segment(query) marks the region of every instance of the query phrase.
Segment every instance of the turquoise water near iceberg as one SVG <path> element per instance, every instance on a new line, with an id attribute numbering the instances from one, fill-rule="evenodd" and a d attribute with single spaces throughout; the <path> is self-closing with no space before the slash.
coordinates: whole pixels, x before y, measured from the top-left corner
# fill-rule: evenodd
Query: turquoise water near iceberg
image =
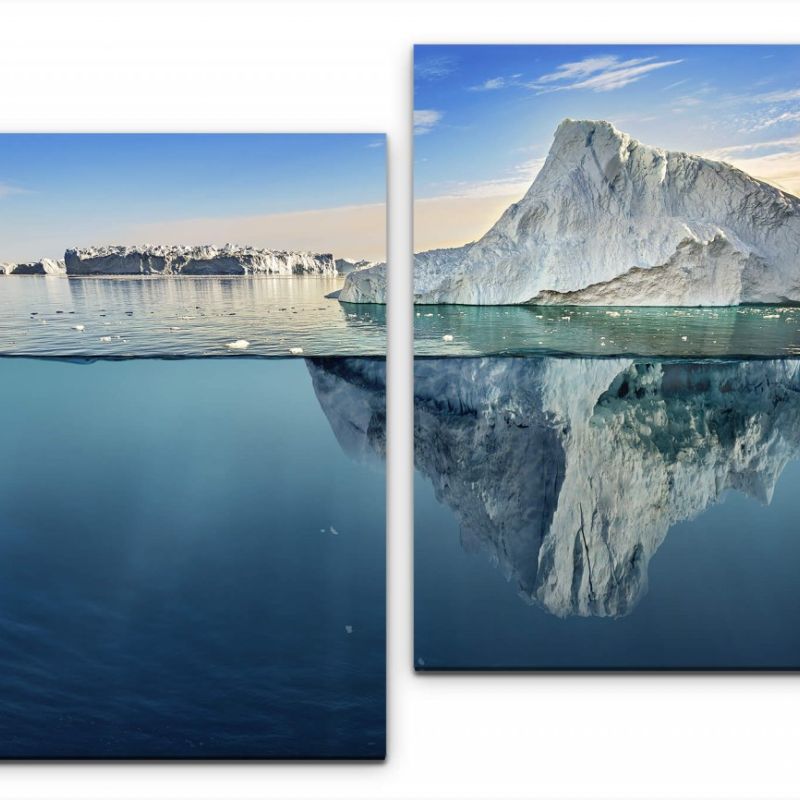
<path id="1" fill-rule="evenodd" d="M 607 358 L 622 355 L 661 358 L 724 358 L 731 357 L 774 358 L 800 356 L 800 306 L 747 306 L 718 308 L 529 306 L 443 306 L 416 306 L 414 312 L 415 354 L 419 356 L 546 355 L 569 355 Z"/>

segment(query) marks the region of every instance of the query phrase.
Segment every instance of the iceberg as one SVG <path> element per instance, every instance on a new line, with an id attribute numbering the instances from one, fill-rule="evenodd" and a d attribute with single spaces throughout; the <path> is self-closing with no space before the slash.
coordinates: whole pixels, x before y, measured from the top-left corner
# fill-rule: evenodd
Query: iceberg
<path id="1" fill-rule="evenodd" d="M 800 302 L 800 199 L 723 162 L 642 144 L 605 121 L 567 119 L 559 125 L 545 163 L 522 200 L 511 205 L 479 241 L 459 247 L 416 253 L 414 269 L 414 302 L 420 304 L 451 304 L 490 305 L 517 304 L 685 306 L 717 306 Z M 386 270 L 376 267 L 348 275 L 339 300 L 353 302 L 385 302 Z"/>
<path id="2" fill-rule="evenodd" d="M 431 482 L 437 499 L 448 506 L 458 520 L 464 549 L 485 551 L 524 600 L 560 617 L 620 617 L 631 613 L 646 592 L 648 565 L 674 524 L 700 516 L 733 489 L 767 505 L 786 463 L 800 457 L 800 360 L 640 362 L 628 359 L 484 358 L 434 358 L 415 361 L 415 467 Z M 385 384 L 385 363 L 360 359 L 310 361 L 314 390 L 341 445 L 352 455 L 386 454 L 385 410 L 381 405 Z M 417 531 L 418 536 L 436 535 L 437 531 Z"/>
<path id="3" fill-rule="evenodd" d="M 67 249 L 65 255 L 66 271 L 68 275 L 271 275 L 309 275 L 336 276 L 336 266 L 332 255 L 262 249 L 227 244 L 220 247 L 210 245 L 196 246 L 168 246 L 154 245 L 132 246 L 108 246 Z"/>
<path id="4" fill-rule="evenodd" d="M 365 259 L 355 260 L 344 258 L 337 258 L 335 261 L 336 271 L 341 275 L 345 275 L 351 272 L 369 268 L 374 266 L 379 262 L 369 261 Z"/>
<path id="5" fill-rule="evenodd" d="M 62 275 L 66 273 L 65 261 L 46 258 L 37 261 L 29 262 L 12 263 L 6 262 L 0 264 L 0 275 Z"/>

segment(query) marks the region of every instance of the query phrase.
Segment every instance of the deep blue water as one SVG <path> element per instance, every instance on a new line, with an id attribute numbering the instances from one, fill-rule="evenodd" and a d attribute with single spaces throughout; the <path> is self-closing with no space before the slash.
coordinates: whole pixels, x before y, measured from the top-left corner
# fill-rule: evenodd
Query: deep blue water
<path id="1" fill-rule="evenodd" d="M 539 359 L 450 360 L 416 365 L 417 472 L 415 478 L 415 663 L 418 670 L 546 669 L 727 670 L 800 669 L 800 459 L 800 390 L 796 363 L 754 362 L 598 365 L 617 377 L 599 394 L 590 383 L 596 363 Z M 555 408 L 587 394 L 592 419 L 584 426 L 581 412 L 559 419 L 539 397 L 549 391 Z M 428 394 L 432 379 L 450 369 L 447 391 Z M 619 552 L 615 576 L 603 572 L 605 550 Z M 663 519 L 665 535 L 650 554 L 654 520 Z M 633 587 L 626 602 L 619 602 L 616 583 Z M 568 581 L 559 606 L 553 588 Z M 576 377 L 571 384 L 555 382 L 564 374 Z M 571 555 L 558 561 L 551 547 Z M 591 555 L 587 582 L 585 552 Z M 642 550 L 625 543 L 644 542 Z"/>
<path id="2" fill-rule="evenodd" d="M 796 463 L 785 471 L 770 507 L 765 509 L 756 501 L 733 493 L 700 519 L 675 526 L 650 564 L 648 593 L 633 612 L 622 619 L 560 618 L 524 602 L 483 552 L 464 552 L 459 543 L 459 529 L 448 509 L 437 503 L 423 478 L 416 481 L 415 650 L 418 670 L 454 669 L 800 669 L 800 579 L 800 538 L 797 521 L 800 516 L 800 465 Z"/>
<path id="3" fill-rule="evenodd" d="M 239 359 L 174 361 L 142 360 L 80 364 L 44 360 L 0 359 L 0 384 L 4 398 L 0 437 L 4 468 L 0 488 L 0 758 L 160 758 L 382 758 L 385 746 L 385 493 L 383 464 L 354 460 L 343 452 L 319 403 L 304 360 Z"/>

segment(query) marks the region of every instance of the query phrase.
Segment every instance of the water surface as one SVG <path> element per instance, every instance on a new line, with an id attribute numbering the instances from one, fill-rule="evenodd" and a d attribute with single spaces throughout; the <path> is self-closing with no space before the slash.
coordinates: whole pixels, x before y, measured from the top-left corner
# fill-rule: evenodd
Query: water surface
<path id="1" fill-rule="evenodd" d="M 715 308 L 688 308 L 537 306 L 416 306 L 414 319 L 415 353 L 421 356 L 523 355 L 576 355 L 598 357 L 633 355 L 648 357 L 792 357 L 800 354 L 800 307 L 750 306 Z"/>
<path id="2" fill-rule="evenodd" d="M 0 354 L 63 356 L 125 357 L 234 356 L 243 354 L 285 356 L 294 348 L 302 348 L 304 355 L 385 355 L 385 306 L 343 305 L 324 296 L 342 286 L 342 278 L 290 276 L 180 277 L 173 276 L 68 278 L 61 276 L 8 276 L 0 278 Z M 230 350 L 227 345 L 240 339 L 249 342 L 247 350 Z"/>

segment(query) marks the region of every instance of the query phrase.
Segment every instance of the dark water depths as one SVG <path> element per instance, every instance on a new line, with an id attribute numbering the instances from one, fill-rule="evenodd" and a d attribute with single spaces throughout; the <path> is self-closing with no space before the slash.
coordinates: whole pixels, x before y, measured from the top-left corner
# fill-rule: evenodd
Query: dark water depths
<path id="1" fill-rule="evenodd" d="M 633 355 L 647 357 L 783 357 L 800 355 L 800 307 L 750 306 L 715 308 L 694 308 L 511 306 L 415 306 L 415 354 L 422 356 L 526 355 L 572 355 L 606 357 L 616 355 Z M 451 336 L 453 341 L 444 341 L 443 336 Z"/>
<path id="2" fill-rule="evenodd" d="M 800 362 L 796 360 L 662 361 L 639 359 L 528 358 L 418 359 L 415 363 L 415 651 L 417 669 L 800 669 L 800 527 Z"/>
<path id="3" fill-rule="evenodd" d="M 302 348 L 303 355 L 384 355 L 386 351 L 385 306 L 343 305 L 324 296 L 342 285 L 343 279 L 299 276 L 227 277 L 155 277 L 69 278 L 61 276 L 11 276 L 0 279 L 0 354 L 56 356 L 135 357 L 224 356 L 258 355 L 289 356 L 291 348 Z M 227 347 L 240 340 L 248 343 L 246 350 Z"/>
<path id="4" fill-rule="evenodd" d="M 385 750 L 385 672 L 384 467 L 379 457 L 348 448 L 347 431 L 334 429 L 339 415 L 365 421 L 383 412 L 384 394 L 372 392 L 368 410 L 355 391 L 331 392 L 337 361 L 241 359 L 85 363 L 0 358 L 0 384 L 5 401 L 0 427 L 3 474 L 0 484 L 0 757 L 381 758 Z"/>

